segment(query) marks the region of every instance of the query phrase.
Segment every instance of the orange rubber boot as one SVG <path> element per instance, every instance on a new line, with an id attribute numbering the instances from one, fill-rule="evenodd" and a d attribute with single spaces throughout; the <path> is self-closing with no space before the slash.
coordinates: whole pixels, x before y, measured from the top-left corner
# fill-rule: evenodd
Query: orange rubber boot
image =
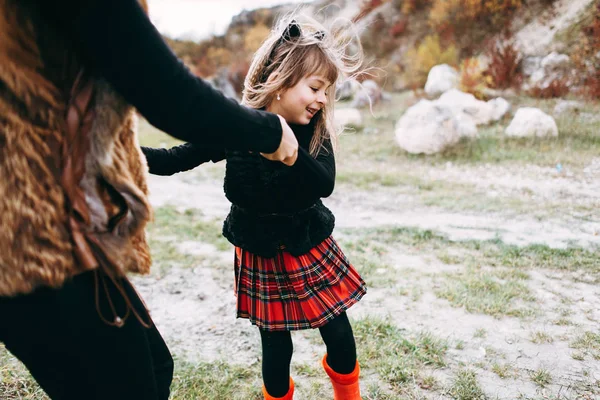
<path id="1" fill-rule="evenodd" d="M 354 371 L 348 374 L 340 374 L 334 371 L 327 363 L 327 355 L 325 355 L 322 360 L 322 364 L 333 385 L 334 395 L 334 400 L 361 400 L 359 381 L 360 368 L 357 361 Z"/>
<path id="2" fill-rule="evenodd" d="M 264 397 L 265 400 L 291 400 L 293 399 L 294 387 L 294 382 L 290 376 L 290 378 L 289 389 L 287 394 L 282 397 L 274 397 L 268 394 L 268 393 L 264 385 L 263 386 L 262 390 Z"/>

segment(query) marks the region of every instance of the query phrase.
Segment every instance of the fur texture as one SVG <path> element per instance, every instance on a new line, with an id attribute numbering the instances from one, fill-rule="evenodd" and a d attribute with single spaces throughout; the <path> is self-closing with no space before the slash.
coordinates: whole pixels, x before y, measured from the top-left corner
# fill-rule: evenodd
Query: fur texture
<path id="1" fill-rule="evenodd" d="M 83 271 L 74 257 L 72 239 L 68 230 L 65 194 L 60 184 L 61 147 L 65 138 L 65 115 L 70 89 L 81 66 L 68 43 L 44 24 L 37 24 L 35 9 L 17 0 L 0 0 L 0 227 L 0 296 L 10 296 L 30 292 L 40 286 L 58 287 L 68 278 Z M 135 111 L 104 82 L 96 81 L 94 103 L 95 119 L 90 133 L 91 145 L 86 160 L 86 173 L 80 184 L 84 191 L 91 218 L 88 233 L 97 239 L 102 252 L 118 267 L 116 273 L 135 272 L 149 272 L 150 257 L 143 229 L 152 215 L 147 196 L 147 167 L 136 137 Z M 64 68 L 58 72 L 55 64 L 47 60 L 61 60 Z M 44 65 L 54 65 L 53 70 L 45 70 Z M 39 41 L 44 40 L 43 52 Z"/>

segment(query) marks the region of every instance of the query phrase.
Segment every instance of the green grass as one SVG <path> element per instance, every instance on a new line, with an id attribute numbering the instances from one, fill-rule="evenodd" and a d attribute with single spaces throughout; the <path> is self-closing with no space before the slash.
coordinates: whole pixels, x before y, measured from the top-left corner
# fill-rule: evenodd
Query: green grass
<path id="1" fill-rule="evenodd" d="M 547 369 L 543 368 L 539 368 L 539 369 L 530 372 L 530 379 L 537 385 L 541 387 L 544 387 L 548 385 L 552 382 L 552 377 L 550 373 Z"/>
<path id="2" fill-rule="evenodd" d="M 0 342 L 0 399 L 7 400 L 50 400 L 43 391 L 33 379 L 25 367 L 8 352 Z"/>
<path id="3" fill-rule="evenodd" d="M 596 360 L 600 360 L 600 333 L 596 332 L 586 331 L 573 340 L 570 344 L 571 348 L 578 350 L 582 357 L 589 356 Z"/>
<path id="4" fill-rule="evenodd" d="M 398 396 L 394 394 L 390 394 L 385 391 L 379 383 L 370 383 L 367 387 L 366 393 L 360 392 L 364 399 L 375 400 L 394 400 L 398 399 Z"/>
<path id="5" fill-rule="evenodd" d="M 465 369 L 461 369 L 457 371 L 452 384 L 446 393 L 453 399 L 458 400 L 483 400 L 487 398 L 485 394 L 478 384 L 475 372 Z"/>
<path id="6" fill-rule="evenodd" d="M 554 339 L 548 334 L 544 332 L 540 331 L 536 331 L 531 334 L 531 339 L 530 337 L 531 342 L 532 342 L 536 344 L 548 344 L 553 343 Z"/>
<path id="7" fill-rule="evenodd" d="M 474 338 L 485 338 L 487 335 L 487 330 L 484 328 L 478 328 L 473 335 Z"/>
<path id="8" fill-rule="evenodd" d="M 386 258 L 388 254 L 388 248 L 380 245 L 373 241 L 365 241 L 347 240 L 340 240 L 343 249 L 348 254 L 353 265 L 359 270 L 362 277 L 369 287 L 392 287 L 396 285 L 396 281 L 395 277 L 399 276 L 399 271 L 389 264 Z"/>
<path id="9" fill-rule="evenodd" d="M 557 138 L 511 138 L 504 136 L 503 132 L 508 124 L 494 125 L 480 129 L 480 137 L 476 140 L 463 140 L 457 145 L 444 153 L 445 158 L 454 162 L 484 163 L 499 164 L 531 164 L 553 166 L 559 163 L 568 168 L 583 168 L 600 152 L 600 122 L 585 122 L 570 116 L 556 118 L 559 134 Z"/>
<path id="10" fill-rule="evenodd" d="M 292 374 L 295 376 L 310 377 L 312 378 L 323 377 L 323 371 L 320 364 L 314 363 L 316 364 L 301 363 L 303 364 L 297 363 L 292 363 Z"/>
<path id="11" fill-rule="evenodd" d="M 171 400 L 204 400 L 221 399 L 244 400 L 259 400 L 263 398 L 261 392 L 262 383 L 259 366 L 231 365 L 221 361 L 211 363 L 205 362 L 194 364 L 180 364 L 176 369 L 171 389 Z"/>
<path id="12" fill-rule="evenodd" d="M 205 243 L 215 246 L 217 250 L 224 251 L 231 250 L 232 246 L 221 234 L 221 222 L 216 220 L 207 220 L 200 210 L 192 209 L 180 210 L 171 206 L 166 206 L 155 209 L 155 220 L 148 227 L 148 235 L 150 248 L 153 260 L 153 266 L 162 271 L 175 265 L 186 268 L 196 265 L 201 261 L 203 257 L 181 252 L 177 246 L 184 241 L 195 241 L 200 243 Z"/>
<path id="13" fill-rule="evenodd" d="M 363 369 L 375 371 L 396 393 L 401 393 L 410 388 L 415 382 L 424 387 L 432 383 L 430 375 L 425 373 L 426 368 L 441 368 L 446 365 L 444 358 L 449 345 L 446 341 L 435 337 L 429 333 L 420 333 L 413 337 L 409 337 L 397 327 L 389 322 L 381 319 L 369 317 L 364 319 L 354 321 L 353 328 L 358 346 L 359 357 Z"/>
<path id="14" fill-rule="evenodd" d="M 153 235 L 166 236 L 176 235 L 179 240 L 195 240 L 206 243 L 212 244 L 220 250 L 225 251 L 232 248 L 228 241 L 221 234 L 222 221 L 218 219 L 207 220 L 199 209 L 190 209 L 180 210 L 171 206 L 164 206 L 155 209 L 155 220 L 150 228 Z"/>
<path id="15" fill-rule="evenodd" d="M 464 166 L 499 165 L 514 169 L 522 166 L 535 165 L 553 168 L 560 163 L 565 171 L 579 172 L 600 154 L 600 120 L 590 120 L 573 113 L 566 113 L 555 118 L 561 134 L 556 138 L 509 138 L 504 136 L 504 130 L 510 121 L 511 116 L 498 123 L 480 128 L 480 137 L 474 140 L 463 140 L 455 146 L 442 153 L 433 155 L 412 155 L 399 148 L 395 140 L 394 125 L 408 106 L 410 95 L 401 94 L 394 97 L 391 103 L 385 103 L 374 109 L 374 116 L 364 111 L 366 131 L 344 134 L 340 138 L 340 144 L 337 158 L 337 183 L 348 190 L 372 190 L 384 188 L 399 196 L 406 196 L 407 200 L 423 206 L 438 207 L 449 210 L 467 210 L 471 212 L 505 212 L 510 211 L 539 217 L 564 215 L 566 202 L 559 200 L 545 200 L 541 208 L 538 202 L 531 201 L 531 195 L 524 191 L 518 195 L 511 193 L 499 193 L 495 196 L 490 196 L 486 188 L 471 183 L 443 181 L 427 173 L 432 170 L 443 169 L 448 162 Z M 514 111 L 521 106 L 535 106 L 551 114 L 557 100 L 541 100 L 524 97 L 511 99 Z M 594 208 L 589 204 L 572 204 L 568 206 L 569 212 L 580 214 L 585 218 L 593 218 Z M 600 114 L 600 103 L 587 103 L 584 112 L 594 116 Z"/>
<path id="16" fill-rule="evenodd" d="M 445 181 L 429 177 L 417 171 L 406 170 L 398 171 L 386 164 L 376 169 L 365 167 L 358 168 L 354 166 L 346 168 L 340 167 L 336 179 L 338 184 L 350 187 L 349 191 L 357 188 L 363 190 L 371 190 L 384 187 L 393 189 L 396 196 L 405 195 L 418 200 L 422 205 L 427 206 L 441 207 L 447 210 L 464 210 L 484 212 L 490 212 L 511 210 L 526 211 L 535 211 L 536 208 L 524 200 L 511 196 L 489 197 L 485 191 L 472 184 Z"/>
<path id="17" fill-rule="evenodd" d="M 183 142 L 155 128 L 147 122 L 144 118 L 139 118 L 139 129 L 138 133 L 139 137 L 140 145 L 150 147 L 159 148 L 164 147 L 169 148 L 183 143 Z"/>
<path id="18" fill-rule="evenodd" d="M 352 165 L 368 159 L 370 165 L 386 164 L 392 171 L 395 166 L 402 171 L 407 164 L 418 164 L 423 163 L 439 165 L 450 161 L 461 164 L 532 164 L 553 166 L 560 162 L 567 168 L 582 168 L 600 153 L 600 121 L 583 118 L 576 114 L 566 113 L 555 118 L 559 131 L 558 138 L 511 138 L 504 136 L 504 131 L 510 122 L 513 113 L 498 123 L 479 127 L 479 138 L 472 140 L 463 140 L 457 145 L 442 153 L 430 156 L 409 154 L 398 147 L 394 139 L 394 125 L 410 104 L 410 94 L 401 94 L 394 97 L 392 102 L 383 104 L 374 109 L 373 116 L 364 111 L 365 125 L 370 133 L 358 133 L 343 135 L 340 140 L 343 151 L 343 157 L 348 157 L 347 164 Z M 539 108 L 551 115 L 557 99 L 543 100 L 521 96 L 509 99 L 514 114 L 520 106 L 530 106 Z M 594 115 L 600 114 L 600 103 L 587 102 L 583 112 Z M 344 166 L 342 158 L 342 171 Z"/>
<path id="19" fill-rule="evenodd" d="M 506 363 L 503 364 L 501 363 L 496 362 L 492 364 L 492 372 L 493 372 L 502 379 L 506 379 L 510 378 L 515 377 L 518 375 L 517 371 L 510 365 Z"/>
<path id="20" fill-rule="evenodd" d="M 170 148 L 182 144 L 183 142 L 155 128 L 144 119 L 140 117 L 139 136 L 140 145 L 155 148 Z M 216 163 L 209 162 L 203 164 L 195 169 L 190 174 L 189 172 L 184 175 L 183 180 L 189 183 L 193 183 L 198 180 L 207 178 L 213 180 L 223 180 L 225 163 L 224 162 Z"/>
<path id="21" fill-rule="evenodd" d="M 572 321 L 569 320 L 569 319 L 562 317 L 553 321 L 554 324 L 560 326 L 566 326 L 573 325 Z"/>
<path id="22" fill-rule="evenodd" d="M 483 313 L 497 317 L 505 315 L 527 317 L 535 315 L 537 309 L 534 298 L 526 283 L 529 278 L 528 269 L 540 269 L 588 273 L 596 282 L 600 282 L 600 252 L 579 248 L 556 249 L 543 245 L 535 244 L 522 247 L 505 243 L 499 240 L 480 240 L 451 241 L 445 236 L 429 230 L 406 227 L 384 227 L 378 228 L 345 229 L 345 249 L 360 270 L 374 286 L 390 287 L 394 285 L 392 278 L 399 278 L 392 272 L 388 275 L 378 275 L 374 272 L 385 263 L 386 247 L 398 249 L 399 245 L 409 254 L 433 254 L 443 260 L 449 253 L 453 255 L 452 263 L 459 261 L 467 268 L 463 271 L 440 274 L 443 283 L 435 290 L 437 296 L 448 300 L 453 306 L 463 307 L 470 312 Z M 406 288 L 399 288 L 398 293 L 407 295 L 411 292 Z"/>
<path id="23" fill-rule="evenodd" d="M 446 299 L 455 307 L 463 307 L 470 313 L 482 313 L 496 317 L 500 317 L 504 315 L 522 317 L 534 314 L 531 309 L 516 305 L 517 300 L 528 301 L 533 301 L 527 285 L 518 280 L 501 280 L 491 271 L 485 271 L 469 268 L 466 272 L 452 273 L 445 274 L 446 279 L 442 287 L 435 292 L 438 297 Z"/>
<path id="24" fill-rule="evenodd" d="M 262 384 L 259 365 L 231 365 L 221 361 L 192 364 L 177 360 L 173 381 L 171 387 L 171 400 L 204 400 L 221 399 L 244 400 L 262 400 L 261 388 Z M 43 391 L 33 379 L 24 366 L 13 357 L 0 344 L 0 400 L 50 400 Z"/>
<path id="25" fill-rule="evenodd" d="M 353 240 L 360 240 L 365 243 L 374 242 L 391 245 L 399 243 L 409 246 L 409 251 L 419 254 L 426 252 L 443 258 L 450 252 L 455 255 L 461 254 L 462 264 L 472 268 L 487 267 L 502 267 L 506 269 L 496 272 L 497 277 L 501 279 L 520 280 L 527 279 L 527 270 L 537 268 L 558 271 L 582 272 L 590 274 L 592 282 L 600 283 L 600 251 L 595 248 L 588 249 L 573 247 L 562 249 L 552 248 L 543 244 L 533 244 L 521 247 L 516 245 L 507 244 L 498 239 L 486 240 L 470 240 L 452 241 L 444 235 L 430 230 L 411 227 L 384 227 L 355 230 L 345 228 L 344 232 Z"/>

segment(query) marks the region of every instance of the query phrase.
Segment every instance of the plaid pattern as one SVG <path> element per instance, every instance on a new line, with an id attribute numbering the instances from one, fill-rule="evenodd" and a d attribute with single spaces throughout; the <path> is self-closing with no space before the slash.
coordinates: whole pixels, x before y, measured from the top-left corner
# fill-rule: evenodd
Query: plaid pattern
<path id="1" fill-rule="evenodd" d="M 360 300 L 366 292 L 366 286 L 359 274 L 349 262 L 331 236 L 304 255 L 294 256 L 283 250 L 274 258 L 265 258 L 248 252 L 238 247 L 235 248 L 235 291 L 237 298 L 237 318 L 247 318 L 255 325 L 262 329 L 271 331 L 308 329 L 321 327 Z"/>

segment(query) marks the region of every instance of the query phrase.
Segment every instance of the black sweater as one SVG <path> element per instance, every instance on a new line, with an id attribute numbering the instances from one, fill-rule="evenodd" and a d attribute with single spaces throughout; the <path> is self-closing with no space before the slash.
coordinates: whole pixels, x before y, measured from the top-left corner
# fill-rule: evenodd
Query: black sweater
<path id="1" fill-rule="evenodd" d="M 224 187 L 226 195 L 233 205 L 223 227 L 223 233 L 231 243 L 253 253 L 266 257 L 274 257 L 281 245 L 294 255 L 304 254 L 329 236 L 333 230 L 334 218 L 330 211 L 321 203 L 320 198 L 329 196 L 333 192 L 335 177 L 335 160 L 331 144 L 328 139 L 315 159 L 307 151 L 315 127 L 293 125 L 292 128 L 298 139 L 300 150 L 298 161 L 291 167 L 265 159 L 256 153 L 237 151 L 224 152 L 187 144 L 168 149 L 154 149 L 142 147 L 152 174 L 167 175 L 187 170 L 210 160 L 214 162 L 227 158 L 227 163 Z"/>
<path id="2" fill-rule="evenodd" d="M 155 127 L 177 138 L 203 146 L 256 151 L 271 153 L 277 149 L 281 141 L 282 127 L 276 115 L 247 108 L 228 98 L 188 71 L 167 46 L 136 0 L 22 0 L 36 4 L 45 23 L 53 24 L 78 48 L 87 68 L 91 69 L 104 78 Z"/>

